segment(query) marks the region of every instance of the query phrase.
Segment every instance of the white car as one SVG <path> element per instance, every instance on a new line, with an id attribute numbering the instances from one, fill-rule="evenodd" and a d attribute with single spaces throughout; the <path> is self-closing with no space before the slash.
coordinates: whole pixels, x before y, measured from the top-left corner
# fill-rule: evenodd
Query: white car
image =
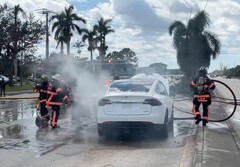
<path id="1" fill-rule="evenodd" d="M 0 80 L 1 82 L 3 78 L 4 82 L 8 83 L 9 82 L 9 78 L 2 75 L 0 75 Z"/>
<path id="2" fill-rule="evenodd" d="M 99 136 L 103 136 L 108 135 L 113 128 L 115 132 L 117 129 L 128 128 L 147 128 L 151 127 L 160 135 L 167 135 L 168 131 L 168 126 L 173 124 L 173 101 L 169 95 L 169 85 L 167 80 L 157 74 L 148 76 L 144 75 L 139 75 L 139 77 L 134 77 L 130 79 L 124 80 L 117 80 L 111 83 L 109 87 L 105 96 L 100 99 L 98 104 L 97 121 L 97 127 Z"/>

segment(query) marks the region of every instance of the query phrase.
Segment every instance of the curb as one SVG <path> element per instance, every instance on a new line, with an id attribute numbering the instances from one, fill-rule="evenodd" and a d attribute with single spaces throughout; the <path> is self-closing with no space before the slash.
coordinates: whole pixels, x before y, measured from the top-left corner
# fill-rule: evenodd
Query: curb
<path id="1" fill-rule="evenodd" d="M 16 100 L 29 99 L 37 99 L 37 97 L 3 97 L 5 98 L 0 98 L 0 101 L 7 100 Z"/>
<path id="2" fill-rule="evenodd" d="M 6 95 L 17 95 L 25 93 L 33 93 L 33 90 L 22 90 L 20 91 L 6 91 Z"/>

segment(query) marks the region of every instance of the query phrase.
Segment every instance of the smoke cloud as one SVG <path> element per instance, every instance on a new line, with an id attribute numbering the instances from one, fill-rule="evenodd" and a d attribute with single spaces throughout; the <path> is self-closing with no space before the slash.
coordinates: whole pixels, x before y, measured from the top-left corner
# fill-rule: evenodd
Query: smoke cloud
<path id="1" fill-rule="evenodd" d="M 71 85 L 70 88 L 71 89 L 73 94 L 74 104 L 72 108 L 71 109 L 72 119 L 76 121 L 78 125 L 84 124 L 88 124 L 96 122 L 97 107 L 98 101 L 106 92 L 107 88 L 106 86 L 106 82 L 110 77 L 111 76 L 106 73 L 99 73 L 95 75 L 87 69 L 83 68 L 83 65 L 80 64 L 76 62 L 76 60 L 71 59 L 68 57 L 61 60 L 64 62 L 58 70 L 59 74 L 61 74 L 65 83 L 69 85 Z"/>

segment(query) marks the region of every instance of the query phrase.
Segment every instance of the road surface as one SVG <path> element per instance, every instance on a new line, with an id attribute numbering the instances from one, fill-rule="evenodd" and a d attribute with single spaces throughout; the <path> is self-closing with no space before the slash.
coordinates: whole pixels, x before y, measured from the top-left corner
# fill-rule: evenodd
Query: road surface
<path id="1" fill-rule="evenodd" d="M 167 138 L 156 138 L 143 134 L 127 134 L 117 138 L 109 139 L 100 138 L 97 136 L 95 113 L 85 114 L 84 109 L 78 109 L 80 115 L 80 119 L 72 119 L 71 111 L 64 112 L 59 121 L 60 128 L 56 130 L 45 129 L 40 131 L 34 124 L 36 114 L 35 101 L 26 99 L 22 100 L 12 100 L 0 101 L 0 158 L 1 166 L 8 167 L 24 167 L 29 166 L 40 167 L 44 166 L 57 167 L 61 166 L 68 167 L 133 167 L 157 167 L 161 166 L 168 167 L 182 167 L 193 166 L 200 167 L 223 166 L 237 167 L 240 163 L 238 144 L 239 123 L 239 111 L 235 114 L 231 121 L 218 123 L 209 123 L 208 127 L 204 128 L 200 125 L 195 125 L 192 116 L 191 109 L 192 107 L 191 100 L 180 97 L 175 98 L 175 115 L 174 126 Z M 225 113 L 229 113 L 232 107 L 231 105 L 227 105 L 220 103 L 213 103 L 211 107 L 211 119 L 220 119 L 225 117 Z M 237 84 L 234 80 L 222 80 L 231 86 L 232 83 L 236 92 L 238 91 L 237 97 L 239 97 L 239 79 Z M 228 96 L 227 90 L 219 89 L 220 95 Z"/>

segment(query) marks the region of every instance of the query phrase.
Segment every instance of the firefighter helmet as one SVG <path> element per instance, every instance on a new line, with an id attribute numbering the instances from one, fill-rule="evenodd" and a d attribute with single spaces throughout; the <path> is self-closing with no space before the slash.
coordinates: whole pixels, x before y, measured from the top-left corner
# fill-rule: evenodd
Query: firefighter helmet
<path id="1" fill-rule="evenodd" d="M 203 66 L 202 65 L 199 69 L 199 74 L 206 75 L 207 73 L 207 68 Z"/>
<path id="2" fill-rule="evenodd" d="M 41 78 L 43 81 L 47 81 L 48 80 L 48 76 L 45 74 L 44 73 L 41 77 Z"/>
<path id="3" fill-rule="evenodd" d="M 62 80 L 62 78 L 60 74 L 56 74 L 51 77 L 54 79 L 60 81 Z"/>

